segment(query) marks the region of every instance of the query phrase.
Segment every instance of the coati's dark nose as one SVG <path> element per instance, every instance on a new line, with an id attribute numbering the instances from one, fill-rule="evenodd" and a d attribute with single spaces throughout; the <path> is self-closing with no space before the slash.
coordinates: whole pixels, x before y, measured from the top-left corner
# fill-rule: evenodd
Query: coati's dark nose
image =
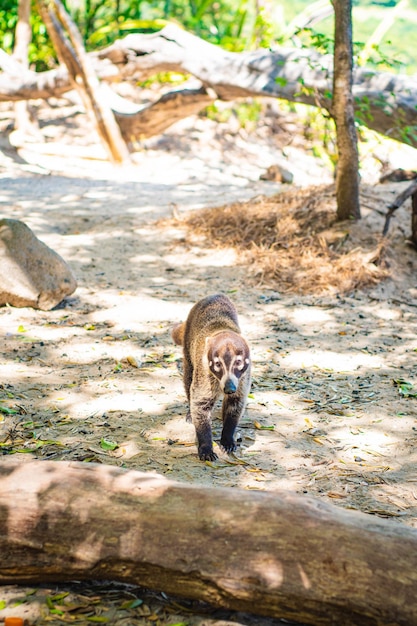
<path id="1" fill-rule="evenodd" d="M 225 384 L 224 387 L 224 393 L 229 394 L 235 393 L 237 389 L 236 385 L 235 384 L 232 379 L 227 379 Z"/>

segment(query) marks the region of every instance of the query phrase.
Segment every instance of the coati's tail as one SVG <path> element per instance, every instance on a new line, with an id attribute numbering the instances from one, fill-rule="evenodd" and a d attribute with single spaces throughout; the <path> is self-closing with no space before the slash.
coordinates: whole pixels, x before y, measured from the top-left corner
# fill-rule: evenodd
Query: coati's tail
<path id="1" fill-rule="evenodd" d="M 185 328 L 185 323 L 180 323 L 175 325 L 171 332 L 172 337 L 176 345 L 183 345 Z"/>

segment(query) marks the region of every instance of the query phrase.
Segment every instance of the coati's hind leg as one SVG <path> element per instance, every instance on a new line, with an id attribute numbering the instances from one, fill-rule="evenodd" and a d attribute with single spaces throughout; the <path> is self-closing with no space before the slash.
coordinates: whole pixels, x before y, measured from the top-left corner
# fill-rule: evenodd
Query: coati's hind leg
<path id="1" fill-rule="evenodd" d="M 213 450 L 212 432 L 211 425 L 211 414 L 216 398 L 215 396 L 204 396 L 196 389 L 195 391 L 191 386 L 190 401 L 190 411 L 191 419 L 195 427 L 197 437 L 199 458 L 202 460 L 214 461 L 217 457 Z"/>
<path id="2" fill-rule="evenodd" d="M 246 392 L 243 396 L 238 392 L 233 394 L 225 395 L 222 407 L 222 411 L 223 427 L 220 442 L 221 447 L 228 453 L 233 452 L 238 448 L 234 438 L 234 434 L 237 426 L 246 406 Z"/>

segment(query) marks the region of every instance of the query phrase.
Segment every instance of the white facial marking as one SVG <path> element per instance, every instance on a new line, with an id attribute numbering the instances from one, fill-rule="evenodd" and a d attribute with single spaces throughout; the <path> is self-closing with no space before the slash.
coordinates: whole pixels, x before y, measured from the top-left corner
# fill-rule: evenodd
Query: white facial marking
<path id="1" fill-rule="evenodd" d="M 234 361 L 234 365 L 238 370 L 242 370 L 244 366 L 244 363 L 242 358 L 239 354 L 238 356 L 236 356 Z"/>

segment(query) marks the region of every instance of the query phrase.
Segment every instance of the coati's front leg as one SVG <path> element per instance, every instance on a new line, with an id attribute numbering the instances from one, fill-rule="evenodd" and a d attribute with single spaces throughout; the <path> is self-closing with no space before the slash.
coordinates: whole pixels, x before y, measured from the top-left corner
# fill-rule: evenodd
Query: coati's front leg
<path id="1" fill-rule="evenodd" d="M 184 349 L 183 370 L 183 378 L 184 386 L 188 402 L 188 410 L 186 416 L 186 422 L 192 422 L 191 411 L 191 387 L 193 376 L 193 369 L 190 357 L 188 353 Z"/>
<path id="2" fill-rule="evenodd" d="M 211 423 L 211 414 L 216 398 L 215 396 L 205 396 L 199 391 L 197 385 L 194 389 L 192 384 L 190 391 L 190 409 L 191 419 L 195 427 L 198 444 L 198 453 L 201 460 L 213 461 L 217 459 L 217 455 L 213 452 L 213 447 Z"/>
<path id="3" fill-rule="evenodd" d="M 222 408 L 222 413 L 223 427 L 220 442 L 221 447 L 228 453 L 234 452 L 237 448 L 237 445 L 234 438 L 234 434 L 237 426 L 246 406 L 247 396 L 250 383 L 240 385 L 236 393 L 225 395 L 224 398 Z M 245 381 L 241 381 L 243 384 Z"/>

